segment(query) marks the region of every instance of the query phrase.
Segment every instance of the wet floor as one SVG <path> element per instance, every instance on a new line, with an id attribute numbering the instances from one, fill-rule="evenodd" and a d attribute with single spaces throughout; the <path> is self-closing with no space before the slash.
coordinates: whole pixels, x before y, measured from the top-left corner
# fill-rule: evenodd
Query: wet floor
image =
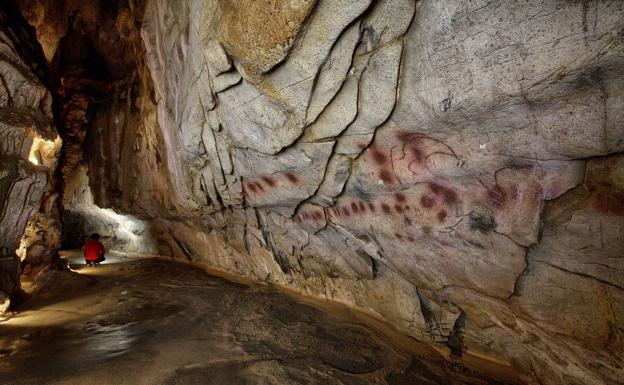
<path id="1" fill-rule="evenodd" d="M 495 380 L 483 372 L 466 367 L 462 363 L 446 361 L 436 352 L 419 343 L 366 325 L 346 309 L 335 305 L 311 306 L 269 287 L 237 284 L 212 276 L 191 266 L 152 259 L 132 259 L 125 257 L 112 257 L 103 266 L 86 268 L 76 262 L 72 265 L 78 274 L 60 273 L 51 277 L 44 293 L 33 296 L 12 319 L 0 323 L 0 384 L 217 384 L 222 385 L 255 384 L 278 385 L 303 384 L 398 384 L 438 385 L 443 384 L 500 384 L 517 383 L 510 380 Z"/>

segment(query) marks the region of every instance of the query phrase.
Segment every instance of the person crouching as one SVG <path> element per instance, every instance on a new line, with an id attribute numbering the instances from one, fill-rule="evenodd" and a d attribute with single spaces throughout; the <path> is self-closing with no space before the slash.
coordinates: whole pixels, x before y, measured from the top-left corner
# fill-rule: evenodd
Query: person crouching
<path id="1" fill-rule="evenodd" d="M 90 239 L 86 241 L 84 248 L 84 255 L 87 266 L 95 266 L 106 259 L 104 257 L 105 251 L 104 245 L 99 241 L 101 235 L 95 233 L 90 236 Z"/>

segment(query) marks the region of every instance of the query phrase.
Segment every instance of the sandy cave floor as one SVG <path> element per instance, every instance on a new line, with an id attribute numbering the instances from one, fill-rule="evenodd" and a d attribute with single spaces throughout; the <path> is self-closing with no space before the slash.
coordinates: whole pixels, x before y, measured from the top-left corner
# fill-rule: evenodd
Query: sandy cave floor
<path id="1" fill-rule="evenodd" d="M 0 323 L 0 384 L 166 384 L 271 384 L 278 385 L 301 384 L 423 384 L 517 384 L 505 370 L 496 369 L 497 382 L 482 371 L 464 366 L 461 362 L 444 360 L 440 354 L 424 345 L 385 329 L 369 326 L 347 308 L 329 303 L 308 304 L 268 286 L 247 286 L 212 276 L 192 266 L 155 259 L 134 259 L 121 255 L 109 255 L 106 263 L 98 267 L 86 267 L 74 253 L 69 262 L 76 273 L 56 273 L 47 284 L 45 294 L 36 294 L 21 306 L 13 317 Z"/>

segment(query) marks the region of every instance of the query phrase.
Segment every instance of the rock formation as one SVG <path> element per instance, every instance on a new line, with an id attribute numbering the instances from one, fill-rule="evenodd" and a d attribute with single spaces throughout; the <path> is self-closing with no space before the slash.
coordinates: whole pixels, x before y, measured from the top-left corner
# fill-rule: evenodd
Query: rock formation
<path id="1" fill-rule="evenodd" d="M 624 4 L 617 0 L 522 2 L 501 1 L 359 0 L 179 0 L 119 1 L 108 9 L 97 1 L 65 2 L 74 19 L 47 11 L 53 6 L 44 0 L 23 1 L 22 13 L 37 30 L 38 38 L 56 69 L 62 112 L 64 200 L 88 179 L 94 204 L 144 221 L 134 235 L 146 239 L 141 250 L 181 258 L 221 271 L 276 285 L 308 295 L 341 302 L 379 316 L 403 332 L 457 355 L 472 354 L 510 363 L 535 384 L 618 384 L 624 372 L 624 92 Z"/>
<path id="2" fill-rule="evenodd" d="M 17 21 L 19 14 L 14 8 L 7 7 L 0 9 L 0 185 L 0 315 L 8 308 L 11 299 L 16 299 L 20 293 L 19 270 L 20 260 L 16 253 L 26 227 L 33 216 L 37 215 L 43 221 L 47 213 L 38 214 L 44 200 L 51 202 L 55 200 L 50 198 L 52 191 L 51 175 L 56 167 L 56 161 L 61 144 L 55 129 L 52 123 L 51 95 L 38 76 L 43 69 L 30 40 L 28 26 Z M 44 254 L 55 253 L 57 250 L 40 250 Z M 40 229 L 39 233 L 42 238 L 47 229 Z M 43 206 L 50 206 L 44 202 Z"/>

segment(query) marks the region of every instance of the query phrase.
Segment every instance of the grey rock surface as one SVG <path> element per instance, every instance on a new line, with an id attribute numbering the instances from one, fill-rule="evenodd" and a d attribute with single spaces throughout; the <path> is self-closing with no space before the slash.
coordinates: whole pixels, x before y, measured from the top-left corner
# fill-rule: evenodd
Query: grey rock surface
<path id="1" fill-rule="evenodd" d="M 619 118 L 622 107 L 624 9 L 619 1 L 597 1 L 588 6 L 570 2 L 355 1 L 292 5 L 295 16 L 275 19 L 270 28 L 258 27 L 262 14 L 250 24 L 260 45 L 236 45 L 232 32 L 241 28 L 233 14 L 215 17 L 219 12 L 242 11 L 223 8 L 223 2 L 149 2 L 142 33 L 152 82 L 157 92 L 157 131 L 139 130 L 143 136 L 163 137 L 159 156 L 166 159 L 168 172 L 136 170 L 139 181 L 149 175 L 170 185 L 165 199 L 148 199 L 139 207 L 120 202 L 119 209 L 148 218 L 161 242 L 161 254 L 173 254 L 217 269 L 288 287 L 305 294 L 342 302 L 376 314 L 407 333 L 458 354 L 477 354 L 508 362 L 524 373 L 529 382 L 602 384 L 619 382 L 624 313 L 620 306 L 622 291 L 622 185 L 613 181 L 621 176 L 624 129 Z M 152 155 L 139 151 L 128 159 L 143 165 Z M 175 23 L 161 17 L 175 12 Z"/>
<path id="2" fill-rule="evenodd" d="M 624 195 L 622 153 L 624 149 L 624 4 L 620 1 L 439 1 L 425 0 L 289 1 L 149 0 L 142 19 L 138 75 L 141 90 L 132 102 L 137 112 L 115 107 L 125 124 L 108 128 L 102 140 L 88 144 L 89 180 L 96 204 L 145 220 L 160 254 L 171 255 L 218 270 L 289 288 L 306 295 L 344 303 L 382 318 L 403 332 L 456 355 L 479 355 L 516 367 L 531 384 L 619 384 L 624 376 L 624 311 L 622 307 L 624 238 Z"/>

